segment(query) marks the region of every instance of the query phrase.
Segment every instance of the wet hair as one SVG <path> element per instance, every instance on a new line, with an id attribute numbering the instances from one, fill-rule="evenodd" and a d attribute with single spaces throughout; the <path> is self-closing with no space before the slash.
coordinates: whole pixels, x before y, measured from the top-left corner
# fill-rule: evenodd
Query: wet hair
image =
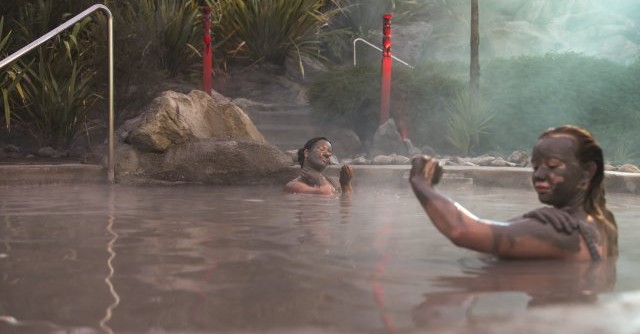
<path id="1" fill-rule="evenodd" d="M 606 208 L 604 181 L 604 159 L 602 150 L 593 137 L 587 130 L 573 125 L 565 125 L 548 129 L 540 135 L 538 140 L 548 136 L 561 135 L 569 135 L 577 142 L 576 158 L 583 166 L 590 162 L 594 162 L 596 166 L 596 170 L 594 175 L 591 180 L 586 193 L 584 207 L 586 212 L 601 220 L 611 223 L 615 228 L 616 224 L 613 214 Z"/>
<path id="2" fill-rule="evenodd" d="M 321 140 L 330 141 L 325 137 L 314 137 L 307 141 L 304 146 L 297 151 L 298 161 L 301 167 L 303 167 L 304 161 L 305 160 L 304 153 L 305 150 L 311 150 L 316 143 Z"/>

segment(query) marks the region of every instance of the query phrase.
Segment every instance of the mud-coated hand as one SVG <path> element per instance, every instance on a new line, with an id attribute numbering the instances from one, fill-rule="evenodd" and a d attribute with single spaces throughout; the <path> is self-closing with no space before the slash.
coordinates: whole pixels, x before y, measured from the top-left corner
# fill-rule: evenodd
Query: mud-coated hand
<path id="1" fill-rule="evenodd" d="M 419 182 L 424 181 L 430 186 L 436 185 L 440 180 L 443 173 L 443 169 L 441 165 L 439 160 L 426 155 L 418 155 L 413 157 L 412 162 L 412 168 L 410 172 L 410 182 Z"/>
<path id="2" fill-rule="evenodd" d="M 542 207 L 531 211 L 523 215 L 526 218 L 531 218 L 539 221 L 544 224 L 549 224 L 553 226 L 556 231 L 569 235 L 577 231 L 580 221 L 572 216 L 568 213 L 559 209 L 552 207 Z"/>
<path id="3" fill-rule="evenodd" d="M 353 175 L 352 167 L 348 165 L 344 165 L 341 167 L 339 181 L 341 186 L 343 187 L 347 185 L 349 185 Z"/>

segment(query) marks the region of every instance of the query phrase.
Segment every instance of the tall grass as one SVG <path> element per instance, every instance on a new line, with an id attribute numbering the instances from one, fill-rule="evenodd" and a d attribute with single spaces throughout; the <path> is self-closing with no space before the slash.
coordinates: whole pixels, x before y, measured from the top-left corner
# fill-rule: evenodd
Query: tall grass
<path id="1" fill-rule="evenodd" d="M 449 103 L 449 117 L 447 121 L 447 138 L 452 145 L 463 155 L 467 155 L 480 144 L 480 136 L 488 133 L 489 126 L 496 113 L 488 110 L 486 104 L 480 102 L 480 105 L 472 105 L 469 96 L 468 90 L 464 90 L 457 93 L 456 97 Z"/>
<path id="2" fill-rule="evenodd" d="M 24 99 L 24 94 L 21 86 L 20 81 L 24 73 L 18 66 L 14 64 L 7 67 L 0 72 L 0 91 L 2 95 L 2 105 L 5 122 L 7 128 L 10 128 L 11 114 L 10 94 L 15 90 L 22 99 Z M 4 17 L 0 17 L 0 56 L 4 58 L 11 40 L 12 31 L 5 32 Z"/>
<path id="3" fill-rule="evenodd" d="M 38 48 L 36 63 L 26 69 L 26 74 L 23 79 L 24 103 L 16 109 L 15 119 L 31 133 L 41 146 L 45 145 L 60 148 L 67 146 L 75 137 L 82 126 L 86 125 L 87 117 L 99 96 L 95 92 L 95 70 L 89 68 L 81 63 L 82 53 L 77 42 L 79 33 L 91 20 L 85 19 L 74 26 L 67 38 L 58 37 L 53 39 L 53 44 L 46 48 Z"/>
<path id="4" fill-rule="evenodd" d="M 300 61 L 304 56 L 320 58 L 320 45 L 319 38 L 323 33 L 322 26 L 326 24 L 334 11 L 323 11 L 325 0 L 272 0 L 268 1 L 252 0 L 220 0 L 216 1 L 206 0 L 210 4 L 220 10 L 219 18 L 220 22 L 214 25 L 215 36 L 224 36 L 226 39 L 224 47 L 228 56 L 258 62 L 265 62 L 282 65 L 288 56 L 293 56 Z"/>

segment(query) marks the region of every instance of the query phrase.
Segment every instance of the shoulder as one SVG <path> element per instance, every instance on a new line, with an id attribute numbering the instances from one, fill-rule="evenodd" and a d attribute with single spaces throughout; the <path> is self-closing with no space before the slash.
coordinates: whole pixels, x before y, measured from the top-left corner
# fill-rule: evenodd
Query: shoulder
<path id="1" fill-rule="evenodd" d="M 581 244 L 581 239 L 579 233 L 574 233 L 568 234 L 559 232 L 552 226 L 531 218 L 523 218 L 512 220 L 511 224 L 499 226 L 493 226 L 492 230 L 494 237 L 493 253 L 502 258 L 559 259 L 579 258 L 583 257 L 584 248 Z M 586 256 L 589 256 L 587 251 Z"/>

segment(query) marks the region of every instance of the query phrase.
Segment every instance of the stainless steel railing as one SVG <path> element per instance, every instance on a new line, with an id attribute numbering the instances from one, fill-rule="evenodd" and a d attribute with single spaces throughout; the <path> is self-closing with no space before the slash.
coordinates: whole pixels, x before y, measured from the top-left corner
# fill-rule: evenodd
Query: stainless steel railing
<path id="1" fill-rule="evenodd" d="M 354 67 L 357 66 L 356 45 L 358 41 L 362 42 L 375 49 L 376 49 L 381 52 L 383 51 L 382 49 L 369 42 L 362 38 L 357 38 L 353 40 L 353 63 Z M 404 65 L 409 67 L 409 68 L 413 69 L 414 67 L 403 60 L 393 55 L 391 55 L 392 59 L 393 59 Z"/>
<path id="2" fill-rule="evenodd" d="M 108 181 L 114 184 L 115 176 L 114 145 L 114 87 L 113 36 L 113 21 L 111 12 L 105 5 L 97 4 L 90 7 L 49 32 L 17 51 L 0 61 L 0 69 L 14 61 L 28 52 L 42 44 L 73 25 L 85 17 L 98 10 L 104 10 L 108 17 L 108 38 L 109 84 L 109 113 L 108 136 Z"/>

